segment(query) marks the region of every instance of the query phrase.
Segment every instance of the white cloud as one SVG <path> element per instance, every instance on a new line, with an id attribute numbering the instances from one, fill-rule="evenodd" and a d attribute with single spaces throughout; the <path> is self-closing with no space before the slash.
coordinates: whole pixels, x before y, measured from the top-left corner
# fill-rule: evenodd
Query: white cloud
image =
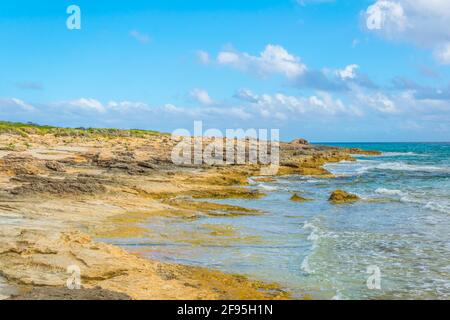
<path id="1" fill-rule="evenodd" d="M 141 102 L 127 101 L 109 101 L 107 105 L 106 104 L 106 109 L 119 111 L 122 112 L 127 112 L 131 110 L 141 109 L 142 110 L 147 109 L 150 107 L 145 103 Z"/>
<path id="2" fill-rule="evenodd" d="M 245 101 L 252 102 L 257 102 L 258 100 L 258 96 L 254 94 L 253 93 L 251 90 L 247 89 L 239 89 L 234 95 L 235 98 Z"/>
<path id="3" fill-rule="evenodd" d="M 379 0 L 374 4 L 368 7 L 366 11 L 366 25 L 369 30 L 383 30 L 387 35 L 391 36 L 396 34 L 405 30 L 407 25 L 407 18 L 403 9 L 402 5 L 399 3 L 387 0 Z"/>
<path id="4" fill-rule="evenodd" d="M 359 74 L 355 71 L 360 67 L 356 64 L 351 64 L 340 70 L 323 68 L 322 70 L 309 69 L 306 65 L 302 63 L 300 58 L 290 53 L 281 46 L 268 44 L 265 48 L 258 56 L 253 56 L 245 52 L 241 52 L 231 49 L 219 52 L 216 59 L 217 65 L 227 66 L 245 72 L 256 74 L 262 77 L 266 77 L 270 75 L 282 75 L 288 79 L 290 84 L 298 88 L 311 88 L 315 90 L 328 91 L 348 91 L 351 84 L 374 88 L 376 86 L 367 75 Z M 240 92 L 241 99 L 245 98 L 245 92 Z M 253 99 L 247 95 L 246 99 Z"/>
<path id="5" fill-rule="evenodd" d="M 145 103 L 141 102 L 127 101 L 110 101 L 106 104 L 104 104 L 98 100 L 91 98 L 81 98 L 66 102 L 61 102 L 54 104 L 59 107 L 64 107 L 66 106 L 87 111 L 92 111 L 96 112 L 103 113 L 110 111 L 121 112 L 127 112 L 133 110 L 142 110 L 149 109 L 149 106 Z"/>
<path id="6" fill-rule="evenodd" d="M 246 67 L 246 62 L 240 59 L 240 57 L 237 53 L 231 52 L 220 52 L 218 55 L 217 59 L 218 63 L 223 64 L 229 64 L 234 65 L 237 67 Z"/>
<path id="7" fill-rule="evenodd" d="M 337 73 L 343 80 L 348 79 L 352 79 L 356 78 L 356 71 L 359 67 L 359 66 L 355 64 L 353 64 L 346 66 L 344 69 L 340 70 L 337 71 Z"/>
<path id="8" fill-rule="evenodd" d="M 265 48 L 258 56 L 253 56 L 247 53 L 228 50 L 220 52 L 217 57 L 217 64 L 228 66 L 244 71 L 252 72 L 262 76 L 266 76 L 274 74 L 280 74 L 288 78 L 296 78 L 305 72 L 306 66 L 302 64 L 299 58 L 291 54 L 281 46 L 268 44 Z"/>
<path id="9" fill-rule="evenodd" d="M 373 130 L 380 132 L 386 128 L 399 129 L 401 125 L 409 122 L 420 123 L 426 132 L 436 132 L 440 128 L 448 128 L 450 104 L 450 100 L 430 96 L 419 98 L 412 88 L 400 89 L 391 94 L 356 86 L 349 91 L 333 93 L 318 90 L 312 94 L 294 95 L 283 93 L 255 93 L 247 89 L 240 90 L 234 96 L 238 100 L 217 102 L 209 106 L 187 107 L 167 104 L 150 108 L 146 103 L 125 100 L 103 103 L 93 98 L 82 98 L 67 102 L 40 104 L 35 108 L 28 103 L 17 98 L 0 98 L 0 110 L 3 119 L 26 122 L 31 121 L 39 123 L 65 126 L 143 128 L 172 131 L 175 127 L 186 127 L 196 120 L 202 120 L 210 126 L 224 127 L 231 126 L 246 126 L 249 122 L 269 126 L 275 125 L 281 128 L 296 126 L 308 127 L 315 132 L 327 132 L 328 128 L 323 123 L 333 123 L 333 128 L 345 130 L 355 124 L 363 133 L 367 126 L 373 126 Z"/>
<path id="10" fill-rule="evenodd" d="M 320 112 L 324 114 L 334 115 L 339 113 L 348 114 L 353 114 L 354 110 L 345 106 L 341 99 L 336 99 L 330 94 L 326 92 L 318 92 L 317 95 L 311 96 L 309 99 L 310 104 L 320 109 Z"/>
<path id="11" fill-rule="evenodd" d="M 267 94 L 256 95 L 248 90 L 246 91 L 240 91 L 245 93 L 244 99 L 241 99 L 242 95 L 235 95 L 235 97 L 250 103 L 250 106 L 257 110 L 260 115 L 265 118 L 276 118 L 280 120 L 289 118 L 285 114 L 288 112 L 294 115 L 309 115 L 313 116 L 322 115 L 331 116 L 339 114 L 343 114 L 360 116 L 361 114 L 358 108 L 345 105 L 341 99 L 335 98 L 330 94 L 326 92 L 318 91 L 315 95 L 307 96 L 293 96 L 280 93 L 274 94 L 273 95 Z M 252 97 L 252 99 L 247 99 L 247 97 Z"/>
<path id="12" fill-rule="evenodd" d="M 106 108 L 103 106 L 101 102 L 95 99 L 89 98 L 80 98 L 80 99 L 69 101 L 67 104 L 70 106 L 87 110 L 91 110 L 99 112 L 105 112 Z"/>
<path id="13" fill-rule="evenodd" d="M 150 36 L 149 36 L 146 34 L 144 34 L 136 30 L 131 30 L 133 31 L 130 31 L 129 35 L 142 44 L 146 44 L 150 42 L 151 40 Z"/>
<path id="14" fill-rule="evenodd" d="M 0 107 L 1 107 L 7 110 L 16 111 L 33 111 L 36 109 L 31 104 L 27 103 L 20 99 L 16 98 L 0 98 Z"/>
<path id="15" fill-rule="evenodd" d="M 435 56 L 441 63 L 450 64 L 450 59 L 447 60 L 446 49 L 450 43 L 450 29 L 449 25 L 450 17 L 450 1 L 446 0 L 378 0 L 368 7 L 365 13 L 366 23 L 368 29 L 382 36 L 392 40 L 398 40 L 407 41 L 417 45 L 427 47 L 433 50 Z"/>
<path id="16" fill-rule="evenodd" d="M 33 106 L 27 103 L 22 100 L 15 98 L 11 98 L 11 101 L 16 105 L 24 110 L 29 111 L 31 111 L 35 109 Z"/>
<path id="17" fill-rule="evenodd" d="M 442 64 L 449 65 L 450 63 L 450 42 L 448 42 L 439 47 L 440 48 L 435 49 L 434 55 L 437 61 Z M 449 29 L 450 27 L 450 20 L 449 22 Z"/>
<path id="18" fill-rule="evenodd" d="M 181 109 L 172 104 L 165 104 L 162 108 L 163 110 L 168 112 L 171 113 L 177 113 L 181 112 Z"/>
<path id="19" fill-rule="evenodd" d="M 196 53 L 197 57 L 200 62 L 201 63 L 206 65 L 211 63 L 211 59 L 208 52 L 206 52 L 202 50 L 198 50 Z"/>
<path id="20" fill-rule="evenodd" d="M 393 114 L 401 112 L 397 107 L 394 101 L 384 94 L 380 92 L 377 92 L 372 94 L 368 94 L 360 92 L 357 93 L 355 98 L 359 100 L 359 104 L 371 107 L 379 112 L 387 114 Z"/>
<path id="21" fill-rule="evenodd" d="M 206 90 L 200 89 L 195 89 L 190 92 L 190 96 L 198 102 L 205 105 L 210 105 L 214 103 L 214 102 Z"/>

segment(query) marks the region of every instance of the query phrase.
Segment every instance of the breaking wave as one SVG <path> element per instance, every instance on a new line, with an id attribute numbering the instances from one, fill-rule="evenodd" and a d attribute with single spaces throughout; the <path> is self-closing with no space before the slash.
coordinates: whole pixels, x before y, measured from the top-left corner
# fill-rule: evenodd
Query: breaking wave
<path id="1" fill-rule="evenodd" d="M 396 196 L 399 201 L 407 203 L 413 203 L 423 205 L 427 209 L 444 213 L 450 213 L 450 203 L 446 203 L 442 201 L 435 199 L 430 200 L 429 196 L 424 194 L 419 194 L 411 192 L 407 192 L 395 189 L 379 188 L 375 190 L 375 193 L 383 195 L 392 196 Z"/>

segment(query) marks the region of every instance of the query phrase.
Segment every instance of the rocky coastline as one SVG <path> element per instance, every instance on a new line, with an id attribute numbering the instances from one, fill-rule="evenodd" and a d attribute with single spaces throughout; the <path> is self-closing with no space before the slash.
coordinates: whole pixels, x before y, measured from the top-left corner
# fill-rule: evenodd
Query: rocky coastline
<path id="1" fill-rule="evenodd" d="M 260 176 L 260 166 L 256 165 L 174 165 L 169 156 L 176 142 L 169 135 L 145 131 L 68 129 L 31 126 L 7 126 L 3 124 L 0 131 L 0 276 L 9 288 L 0 295 L 17 299 L 289 299 L 290 295 L 277 285 L 253 280 L 243 276 L 202 268 L 153 261 L 128 252 L 121 248 L 94 240 L 101 238 L 136 237 L 145 236 L 148 231 L 139 224 L 152 216 L 170 217 L 174 216 L 192 219 L 205 215 L 229 215 L 264 214 L 247 208 L 209 202 L 208 199 L 245 198 L 264 197 L 262 193 L 247 188 L 249 176 L 258 179 L 274 179 L 269 176 Z M 330 178 L 334 176 L 322 167 L 325 163 L 354 160 L 351 154 L 376 152 L 311 145 L 302 138 L 289 143 L 280 143 L 280 165 L 277 175 L 299 174 Z M 81 290 L 67 290 L 68 266 L 79 266 L 82 286 Z"/>

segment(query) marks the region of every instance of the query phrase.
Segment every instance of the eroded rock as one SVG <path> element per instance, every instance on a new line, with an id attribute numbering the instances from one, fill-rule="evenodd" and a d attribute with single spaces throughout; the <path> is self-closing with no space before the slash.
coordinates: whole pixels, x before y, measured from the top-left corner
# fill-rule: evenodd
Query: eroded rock
<path id="1" fill-rule="evenodd" d="M 307 199 L 301 196 L 296 193 L 295 193 L 291 196 L 290 200 L 294 202 L 301 202 L 310 201 L 310 199 Z"/>
<path id="2" fill-rule="evenodd" d="M 70 194 L 74 195 L 81 194 L 92 194 L 104 192 L 106 189 L 102 180 L 96 178 L 79 176 L 80 177 L 59 179 L 39 176 L 25 175 L 21 175 L 11 178 L 11 181 L 23 183 L 22 185 L 15 188 L 10 191 L 13 195 L 43 193 L 52 194 L 60 194 L 58 195 Z"/>
<path id="3" fill-rule="evenodd" d="M 298 139 L 296 139 L 290 142 L 291 144 L 298 145 L 309 145 L 309 142 L 307 140 L 300 138 Z"/>
<path id="4" fill-rule="evenodd" d="M 65 166 L 61 163 L 57 161 L 47 161 L 45 164 L 45 166 L 49 169 L 53 171 L 60 172 L 65 172 Z"/>
<path id="5" fill-rule="evenodd" d="M 339 204 L 340 203 L 346 203 L 358 201 L 360 198 L 356 195 L 349 193 L 343 190 L 338 190 L 340 189 L 336 190 L 330 195 L 329 201 L 333 203 Z"/>

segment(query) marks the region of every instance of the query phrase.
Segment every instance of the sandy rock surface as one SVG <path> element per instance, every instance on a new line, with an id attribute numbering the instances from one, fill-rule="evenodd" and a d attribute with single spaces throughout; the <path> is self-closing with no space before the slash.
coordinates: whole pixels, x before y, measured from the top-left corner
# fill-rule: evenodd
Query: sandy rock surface
<path id="1" fill-rule="evenodd" d="M 153 216 L 169 217 L 173 216 L 191 218 L 202 215 L 224 214 L 262 214 L 245 208 L 209 203 L 207 198 L 257 198 L 265 195 L 245 188 L 249 177 L 259 175 L 260 167 L 256 165 L 226 166 L 209 166 L 205 165 L 177 166 L 172 163 L 170 153 L 176 142 L 165 135 L 150 135 L 139 137 L 83 137 L 59 136 L 52 134 L 30 134 L 26 135 L 0 134 L 0 274 L 3 283 L 0 287 L 0 296 L 7 297 L 12 285 L 21 299 L 91 299 L 284 299 L 290 296 L 274 284 L 267 284 L 244 277 L 198 267 L 191 267 L 148 260 L 115 246 L 93 240 L 97 238 L 137 237 L 148 232 L 138 224 Z M 309 174 L 324 177 L 332 176 L 321 166 L 325 163 L 352 159 L 348 151 L 329 147 L 318 147 L 298 142 L 281 144 L 281 164 L 278 174 Z M 67 269 L 71 266 L 79 266 L 82 286 L 82 291 L 64 289 L 70 274 Z"/>

